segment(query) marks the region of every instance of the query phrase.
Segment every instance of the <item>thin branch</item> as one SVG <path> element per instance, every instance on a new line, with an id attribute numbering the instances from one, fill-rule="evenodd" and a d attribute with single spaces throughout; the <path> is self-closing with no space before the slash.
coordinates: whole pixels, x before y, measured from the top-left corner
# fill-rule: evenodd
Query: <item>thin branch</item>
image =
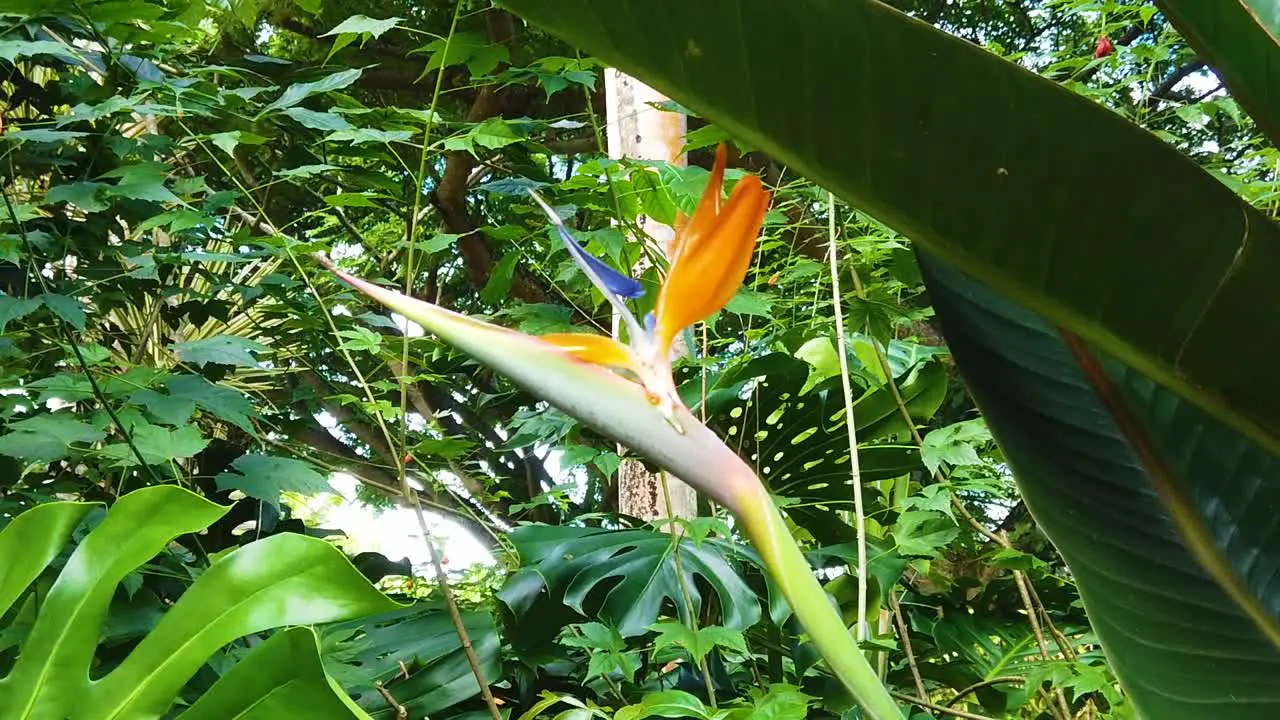
<path id="1" fill-rule="evenodd" d="M 890 695 L 895 698 L 905 701 L 923 708 L 955 717 L 967 720 L 997 720 L 991 717 L 972 713 L 942 706 L 907 695 L 901 693 L 890 691 Z"/>
<path id="2" fill-rule="evenodd" d="M 851 383 L 847 352 L 842 304 L 839 281 L 836 235 L 836 210 L 834 194 L 828 192 L 828 251 L 838 356 L 840 366 L 846 425 L 850 455 L 850 470 L 854 503 L 856 540 L 857 546 L 857 617 L 858 627 L 855 635 L 859 642 L 866 640 L 869 627 L 867 616 L 868 598 L 868 570 L 866 524 Z"/>
<path id="3" fill-rule="evenodd" d="M 944 707 L 950 707 L 968 695 L 981 689 L 999 684 L 1013 683 L 1014 684 L 1025 684 L 1025 678 L 1014 676 L 1002 676 L 978 682 L 966 687 L 944 705 Z"/>
<path id="4" fill-rule="evenodd" d="M 375 687 L 379 692 L 387 703 L 395 712 L 396 720 L 407 720 L 408 716 L 408 711 L 406 707 L 397 702 L 393 695 L 379 682 L 375 682 Z"/>
<path id="5" fill-rule="evenodd" d="M 888 600 L 897 629 L 902 642 L 905 655 L 918 695 L 919 700 L 926 702 L 928 698 L 919 669 L 916 662 L 907 627 L 896 593 L 890 588 L 888 595 Z"/>
<path id="6" fill-rule="evenodd" d="M 1028 620 L 1035 636 L 1042 660 L 1047 662 L 1051 659 L 1048 647 L 1039 620 L 1038 614 L 1032 602 L 1028 589 L 1028 582 L 1024 574 L 1018 570 L 1013 570 L 1013 577 L 1019 591 Z M 1057 688 L 1053 694 L 1057 702 L 1057 706 L 1050 700 L 1050 707 L 1054 714 L 1062 720 L 1071 720 L 1071 711 L 1061 688 Z M 1004 543 L 1008 543 L 1007 538 Z"/>

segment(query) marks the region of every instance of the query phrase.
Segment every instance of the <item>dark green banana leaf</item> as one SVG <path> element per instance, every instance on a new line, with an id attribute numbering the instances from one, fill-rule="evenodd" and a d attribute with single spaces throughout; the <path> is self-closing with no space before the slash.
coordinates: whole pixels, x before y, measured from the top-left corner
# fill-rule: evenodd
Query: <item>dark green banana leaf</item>
<path id="1" fill-rule="evenodd" d="M 1280 296 L 1273 269 L 1280 266 L 1280 230 L 1181 153 L 1117 114 L 963 40 L 916 21 L 874 0 L 699 0 L 559 0 L 503 0 L 502 4 L 667 94 L 897 230 L 929 252 L 1168 387 L 1274 451 L 1280 448 L 1280 375 L 1272 370 L 1280 348 L 1280 332 L 1273 332 Z"/>
<path id="2" fill-rule="evenodd" d="M 0 680 L 0 717 L 18 719 L 64 717 L 87 720 L 111 718 L 157 718 L 166 713 L 186 683 L 218 649 L 239 638 L 278 627 L 344 620 L 396 608 L 397 604 L 373 588 L 335 547 L 318 539 L 284 533 L 241 547 L 213 562 L 119 665 L 91 681 L 90 672 L 110 604 L 123 577 L 161 553 L 176 536 L 203 530 L 229 510 L 177 486 L 158 486 L 135 491 L 119 499 L 76 547 L 50 587 L 37 600 L 29 589 L 66 545 L 73 529 L 96 506 L 91 503 L 50 503 L 28 510 L 0 530 L 0 617 L 34 618 L 20 641 L 20 653 L 9 674 Z M 209 690 L 210 699 L 190 709 L 194 717 L 274 717 L 267 712 L 275 704 L 259 702 L 268 696 L 294 699 L 293 711 L 304 717 L 347 718 L 365 716 L 320 670 L 315 638 L 308 630 L 307 637 L 295 635 L 265 643 L 243 660 L 250 669 L 230 672 Z M 292 664 L 277 667 L 270 657 L 292 657 Z"/>
<path id="3" fill-rule="evenodd" d="M 1197 51 L 1219 74 L 1237 101 L 1244 107 L 1273 142 L 1280 142 L 1280 93 L 1276 92 L 1276 79 L 1280 71 L 1280 0 L 1159 0 L 1157 4 L 1179 31 Z"/>
<path id="4" fill-rule="evenodd" d="M 1015 473 L 1024 502 L 1070 566 L 1093 625 L 1118 676 L 1145 717 L 1173 720 L 1227 717 L 1243 720 L 1280 717 L 1280 650 L 1275 642 L 1280 611 L 1280 464 L 1273 455 L 1185 400 L 1113 359 L 1081 345 L 1040 318 L 922 252 L 921 263 L 939 319 L 962 374 Z"/>

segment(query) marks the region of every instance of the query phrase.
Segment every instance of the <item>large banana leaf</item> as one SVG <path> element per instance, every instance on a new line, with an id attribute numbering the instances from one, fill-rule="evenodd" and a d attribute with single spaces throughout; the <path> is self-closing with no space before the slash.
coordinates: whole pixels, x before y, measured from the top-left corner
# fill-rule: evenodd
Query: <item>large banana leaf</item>
<path id="1" fill-rule="evenodd" d="M 1280 68 L 1280 0 L 1159 0 L 1158 4 L 1181 33 L 1220 75 L 1236 98 L 1274 142 L 1280 142 L 1280 95 L 1275 92 L 1276 78 Z"/>
<path id="2" fill-rule="evenodd" d="M 5 616 L 18 598 L 28 595 L 21 609 L 37 611 L 31 630 L 21 641 L 21 653 L 9 674 L 0 681 L 0 718 L 158 718 L 167 712 L 180 690 L 218 648 L 246 635 L 282 626 L 344 620 L 398 607 L 394 602 L 374 589 L 333 546 L 314 538 L 284 533 L 237 549 L 211 565 L 118 667 L 91 681 L 90 670 L 111 600 L 124 577 L 161 552 L 178 535 L 201 531 L 229 510 L 173 485 L 137 490 L 121 498 L 73 551 L 51 588 L 37 600 L 27 590 L 63 547 L 76 524 L 95 505 L 84 503 L 57 503 L 35 507 L 0 530 L 0 616 Z M 244 660 L 250 669 L 231 673 L 215 684 L 197 717 L 270 717 L 268 696 L 298 700 L 290 709 L 308 717 L 360 717 L 364 715 L 320 673 L 314 635 L 268 642 Z M 277 666 L 270 657 L 292 657 L 290 664 Z"/>
<path id="3" fill-rule="evenodd" d="M 1280 266 L 1280 231 L 1193 162 L 1123 117 L 958 38 L 947 35 L 873 0 L 700 0 L 563 0 L 503 0 L 504 5 L 675 98 L 891 226 L 936 256 L 1165 385 L 1275 451 L 1280 443 L 1280 375 L 1273 371 L 1280 333 L 1270 331 L 1280 299 L 1273 268 Z"/>
<path id="4" fill-rule="evenodd" d="M 1025 503 L 1071 567 L 1091 621 L 1116 672 L 1144 717 L 1170 720 L 1213 718 L 1260 719 L 1280 717 L 1280 653 L 1275 642 L 1280 611 L 1280 464 L 1274 456 L 1192 404 L 1110 358 L 1081 347 L 1040 318 L 939 262 L 921 257 L 931 296 L 954 356 L 993 433 L 1013 468 Z"/>

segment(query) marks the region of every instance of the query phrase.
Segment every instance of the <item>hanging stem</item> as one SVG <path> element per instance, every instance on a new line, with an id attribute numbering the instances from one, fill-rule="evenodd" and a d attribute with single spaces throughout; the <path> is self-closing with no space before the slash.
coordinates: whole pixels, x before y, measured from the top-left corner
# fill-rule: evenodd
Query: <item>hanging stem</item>
<path id="1" fill-rule="evenodd" d="M 667 473 L 659 472 L 658 477 L 664 496 L 674 564 L 683 600 L 689 620 L 687 624 L 695 635 L 699 632 L 699 625 L 687 580 L 683 568 L 680 550 L 680 534 L 677 522 L 678 518 L 674 515 L 667 480 Z M 717 708 L 717 700 L 709 669 L 708 657 L 704 655 L 697 659 L 705 685 L 709 704 L 713 709 Z"/>
<path id="2" fill-rule="evenodd" d="M 853 489 L 857 551 L 857 627 L 856 636 L 859 642 L 866 640 L 869 627 L 867 616 L 868 602 L 867 570 L 868 566 L 865 516 L 852 393 L 838 272 L 835 199 L 833 193 L 828 193 L 828 242 L 832 296 L 836 327 L 837 353 L 840 365 L 846 424 L 849 448 L 850 468 Z"/>
<path id="3" fill-rule="evenodd" d="M 891 589 L 887 595 L 889 604 L 898 630 L 911 674 L 920 700 L 928 701 L 928 697 L 914 655 L 904 615 L 896 595 Z"/>

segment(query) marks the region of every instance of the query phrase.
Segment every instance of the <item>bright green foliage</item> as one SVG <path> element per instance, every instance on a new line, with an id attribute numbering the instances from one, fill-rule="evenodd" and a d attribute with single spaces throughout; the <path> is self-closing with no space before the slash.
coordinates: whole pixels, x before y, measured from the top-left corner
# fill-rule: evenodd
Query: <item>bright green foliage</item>
<path id="1" fill-rule="evenodd" d="M 759 172 L 775 195 L 746 285 L 725 311 L 684 338 L 691 354 L 676 366 L 683 397 L 766 483 L 848 627 L 857 621 L 852 482 L 826 244 L 833 219 L 868 534 L 871 637 L 862 645 L 892 691 L 917 694 L 896 623 L 873 622 L 896 594 L 930 701 L 991 718 L 1135 717 L 1107 661 L 1129 677 L 1166 664 L 1117 636 L 1129 600 L 1151 602 L 1134 624 L 1154 636 L 1166 590 L 1179 599 L 1208 597 L 1235 624 L 1241 610 L 1191 565 L 1161 505 L 1122 506 L 1076 475 L 1092 447 L 1053 444 L 1029 464 L 1024 436 L 1062 421 L 1054 390 L 1079 367 L 1052 368 L 1016 342 L 1027 329 L 989 317 L 951 335 L 955 359 L 932 327 L 938 283 L 925 292 L 915 242 L 1023 305 L 1127 361 L 1139 358 L 1251 408 L 1274 414 L 1271 316 L 1277 155 L 1267 91 L 1275 48 L 1264 1 L 1029 0 L 1017 3 L 887 0 L 924 23 L 907 21 L 876 3 L 609 3 L 577 9 L 530 2 L 531 19 L 587 32 L 571 46 L 498 9 L 443 2 L 51 2 L 11 0 L 2 9 L 4 195 L 0 221 L 0 522 L 26 553 L 0 555 L 0 573 L 33 574 L 0 620 L 0 674 L 11 671 L 38 617 L 28 593 L 48 594 L 63 546 L 32 529 L 81 521 L 58 498 L 113 501 L 130 488 L 161 484 L 191 487 L 221 505 L 236 490 L 249 495 L 219 520 L 129 570 L 106 606 L 94 673 L 114 670 L 209 569 L 235 557 L 249 539 L 305 530 L 279 493 L 322 490 L 335 469 L 361 479 L 360 498 L 386 507 L 398 495 L 401 464 L 427 507 L 455 521 L 495 556 L 493 567 L 448 567 L 485 675 L 511 718 L 602 718 L 655 711 L 698 717 L 842 718 L 849 706 L 722 507 L 679 523 L 681 563 L 699 609 L 688 613 L 665 522 L 656 533 L 617 512 L 618 446 L 412 326 L 406 357 L 401 320 L 336 285 L 306 257 L 319 250 L 361 276 L 523 332 L 608 331 L 611 315 L 526 197 L 530 187 L 547 196 L 590 252 L 656 288 L 665 261 L 631 238 L 641 215 L 669 224 L 701 195 L 715 142 L 734 145 L 728 179 Z M 407 564 L 363 552 L 354 564 L 386 587 L 433 603 L 318 630 L 329 675 L 370 715 L 395 718 L 375 680 L 418 717 L 488 717 L 438 593 Z M 1222 453 L 1243 442 L 1111 364 L 1106 365 L 1194 494 L 1203 527 L 1225 539 L 1228 564 L 1262 603 L 1268 537 L 1251 513 L 1267 507 L 1262 463 L 1236 469 L 1185 434 L 1208 431 Z M 243 684 L 264 698 L 261 710 L 346 708 L 317 665 L 311 630 L 245 637 L 213 652 L 176 697 L 189 715 L 234 717 L 225 692 Z M 689 167 L 604 156 L 603 63 L 611 60 L 678 97 L 661 108 L 690 116 Z M 1192 678 L 1247 684 L 1255 671 L 1203 614 L 1163 646 L 1212 648 Z M 711 643 L 704 657 L 719 706 L 713 709 L 694 656 L 721 627 L 747 650 Z M 1049 647 L 1042 659 L 1014 573 L 1033 591 Z M 1089 566 L 1116 537 L 1124 547 L 1101 558 L 1133 575 L 1101 585 Z M 522 544 L 563 524 L 568 558 Z M 602 650 L 554 642 L 572 624 L 591 628 Z M 645 600 L 628 633 L 601 632 L 629 616 L 622 585 Z M 973 383 L 1001 446 L 988 442 L 965 383 Z M 973 365 L 973 346 L 997 351 L 1009 373 Z M 493 597 L 497 587 L 528 606 L 518 613 Z M 50 515 L 35 525 L 14 519 L 33 506 Z M 960 301 L 938 306 L 944 324 L 955 324 Z M 1093 57 L 1100 35 L 1115 43 L 1111 56 Z M 961 509 L 1013 547 L 975 531 Z M 1133 518 L 1167 530 L 1157 542 Z M 1069 570 L 1036 519 L 1069 556 Z M 1089 628 L 1077 581 L 1098 627 Z"/>
<path id="2" fill-rule="evenodd" d="M 66 541 L 71 528 L 93 505 L 69 503 L 43 505 L 0 530 L 0 557 L 31 556 L 31 561 L 4 575 L 0 612 L 24 596 L 37 615 L 14 666 L 0 682 L 0 715 L 17 718 L 73 716 L 79 718 L 156 717 L 165 712 L 185 684 L 215 650 L 244 635 L 286 625 L 335 621 L 389 609 L 396 605 L 359 578 L 348 561 L 324 541 L 282 534 L 247 546 L 224 557 L 207 569 L 127 658 L 107 674 L 90 682 L 89 673 L 105 614 L 117 586 L 126 575 L 161 551 L 176 535 L 203 530 L 228 510 L 177 487 L 163 486 L 136 491 L 121 498 L 94 529 L 79 542 L 47 594 L 31 595 L 28 588 Z M 320 683 L 325 692 L 311 697 L 308 704 L 328 718 L 361 716 L 340 694 L 336 700 L 319 670 L 314 639 L 300 651 L 295 641 L 284 638 L 259 650 L 294 654 L 301 661 L 269 675 L 246 669 L 258 681 L 212 688 L 207 712 L 246 711 L 280 687 L 296 682 Z"/>

